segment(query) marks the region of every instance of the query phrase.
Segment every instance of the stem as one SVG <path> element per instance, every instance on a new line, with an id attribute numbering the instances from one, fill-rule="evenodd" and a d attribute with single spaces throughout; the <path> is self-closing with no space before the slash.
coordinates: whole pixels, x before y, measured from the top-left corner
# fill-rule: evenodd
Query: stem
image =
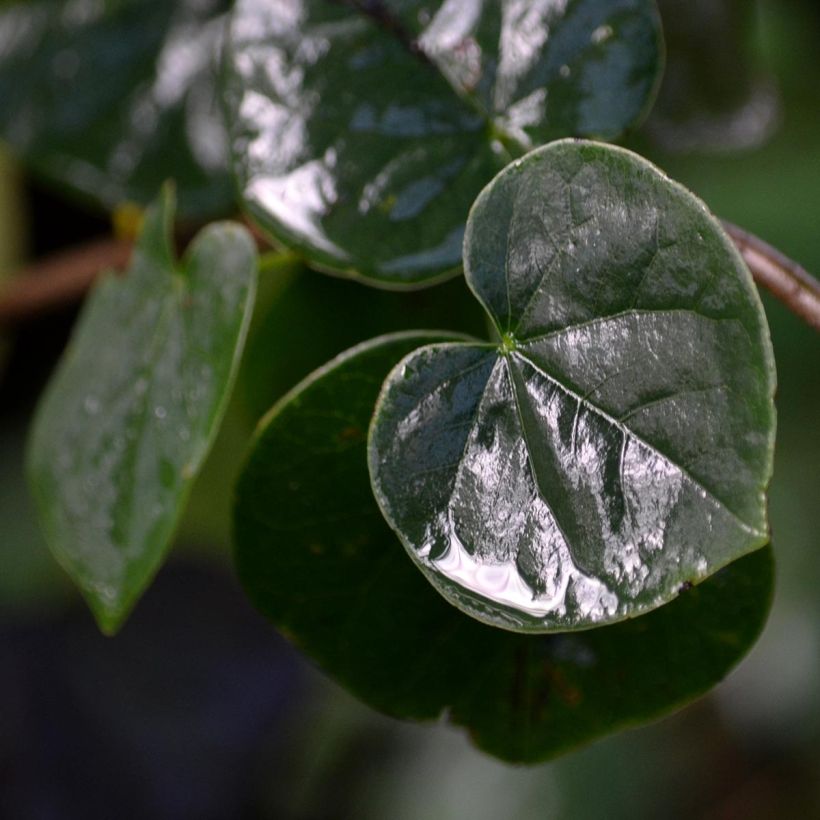
<path id="1" fill-rule="evenodd" d="M 93 241 L 75 248 L 55 254 L 31 265 L 8 282 L 0 291 L 0 325 L 14 324 L 32 316 L 50 312 L 64 305 L 78 300 L 91 286 L 99 273 L 105 270 L 120 270 L 126 266 L 131 255 L 132 243 L 122 240 L 107 238 Z"/>
<path id="2" fill-rule="evenodd" d="M 729 222 L 722 221 L 723 227 L 737 247 L 750 270 L 756 283 L 765 288 L 795 314 L 804 320 L 816 330 L 820 331 L 820 283 L 803 268 L 764 241 Z"/>
<path id="3" fill-rule="evenodd" d="M 0 326 L 14 325 L 41 314 L 45 314 L 80 300 L 91 287 L 100 273 L 110 270 L 119 271 L 124 269 L 130 260 L 133 244 L 130 240 L 104 238 L 89 242 L 72 249 L 56 253 L 21 270 L 0 287 Z M 261 254 L 259 260 L 259 274 L 263 275 L 293 264 L 301 258 L 294 252 L 286 250 L 281 252 L 269 251 Z M 260 249 L 269 248 L 267 241 L 257 230 L 251 230 Z"/>

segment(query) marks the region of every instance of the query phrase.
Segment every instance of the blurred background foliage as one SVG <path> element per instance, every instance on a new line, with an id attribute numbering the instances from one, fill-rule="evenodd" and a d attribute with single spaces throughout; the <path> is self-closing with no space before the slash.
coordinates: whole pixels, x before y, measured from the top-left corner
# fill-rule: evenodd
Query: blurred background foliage
<path id="1" fill-rule="evenodd" d="M 31 409 L 70 331 L 76 305 L 28 319 L 0 332 L 0 742 L 0 817 L 17 818 L 433 818 L 727 818 L 820 817 L 820 356 L 817 334 L 764 294 L 777 358 L 779 434 L 770 508 L 779 575 L 774 610 L 763 637 L 746 661 L 711 695 L 660 723 L 612 737 L 547 765 L 513 769 L 482 755 L 455 729 L 400 724 L 369 711 L 317 672 L 256 615 L 237 588 L 230 565 L 230 491 L 249 435 L 260 414 L 302 376 L 351 344 L 381 332 L 412 327 L 443 327 L 481 333 L 483 321 L 460 279 L 410 296 L 384 293 L 308 271 L 286 258 L 264 274 L 249 346 L 228 419 L 191 500 L 172 558 L 117 640 L 104 639 L 42 542 L 21 473 L 24 439 Z M 815 0 L 729 0 L 725 3 L 663 0 L 671 68 L 654 116 L 626 142 L 701 196 L 714 212 L 760 235 L 815 272 L 820 272 L 820 7 Z M 0 282 L 23 261 L 110 231 L 108 219 L 82 210 L 27 177 L 4 153 L 0 160 Z M 685 32 L 704 33 L 687 55 Z M 726 37 L 712 36 L 719 25 L 728 25 Z"/>

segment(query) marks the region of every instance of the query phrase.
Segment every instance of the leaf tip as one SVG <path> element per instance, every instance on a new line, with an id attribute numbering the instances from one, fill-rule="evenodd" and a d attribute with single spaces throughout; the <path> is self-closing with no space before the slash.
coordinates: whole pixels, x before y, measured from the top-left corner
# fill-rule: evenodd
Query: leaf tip
<path id="1" fill-rule="evenodd" d="M 124 620 L 117 619 L 109 620 L 96 616 L 95 615 L 95 620 L 100 631 L 106 638 L 115 638 L 124 622 Z"/>
<path id="2" fill-rule="evenodd" d="M 129 600 L 117 593 L 114 597 L 102 594 L 98 591 L 84 591 L 84 596 L 94 618 L 101 633 L 107 637 L 115 637 L 127 621 L 136 600 Z"/>

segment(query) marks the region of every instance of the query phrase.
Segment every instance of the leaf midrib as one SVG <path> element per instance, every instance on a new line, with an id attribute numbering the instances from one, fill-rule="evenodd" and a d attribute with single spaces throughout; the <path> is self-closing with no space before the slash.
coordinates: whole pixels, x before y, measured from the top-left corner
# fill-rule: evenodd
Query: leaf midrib
<path id="1" fill-rule="evenodd" d="M 436 61 L 421 46 L 418 38 L 403 25 L 380 0 L 371 0 L 367 2 L 360 0 L 326 0 L 329 4 L 347 8 L 370 22 L 386 36 L 395 39 L 419 64 L 428 68 L 444 81 L 459 101 L 464 104 L 474 113 L 480 116 L 488 128 L 488 133 L 500 141 L 512 159 L 524 154 L 529 147 L 521 143 L 519 139 L 502 127 L 495 116 L 484 106 L 476 95 L 452 82 Z"/>
<path id="2" fill-rule="evenodd" d="M 173 327 L 178 317 L 179 298 L 172 286 L 163 298 L 163 304 L 153 333 L 146 349 L 146 354 L 135 378 L 144 378 L 148 380 L 147 388 L 140 394 L 130 417 L 133 421 L 135 435 L 131 444 L 127 449 L 120 464 L 121 471 L 124 464 L 132 465 L 138 459 L 144 436 L 146 425 L 152 415 L 151 407 L 154 399 L 154 385 L 150 377 L 157 369 L 157 363 L 161 360 Z M 126 503 L 120 514 L 115 517 L 114 522 L 127 530 L 122 541 L 115 539 L 113 529 L 111 533 L 112 543 L 120 547 L 124 544 L 135 544 L 133 529 L 134 523 L 134 505 L 137 497 L 133 491 L 125 495 Z M 133 550 L 120 550 L 126 557 L 126 561 L 130 561 Z"/>

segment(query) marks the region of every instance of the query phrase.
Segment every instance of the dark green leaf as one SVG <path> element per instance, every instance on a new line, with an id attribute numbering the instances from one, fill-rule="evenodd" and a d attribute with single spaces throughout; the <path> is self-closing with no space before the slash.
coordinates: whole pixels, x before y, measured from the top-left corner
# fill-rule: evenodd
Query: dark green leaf
<path id="1" fill-rule="evenodd" d="M 227 170 L 227 138 L 219 113 L 216 89 L 216 56 L 230 0 L 30 0 L 8 4 L 0 13 L 0 133 L 39 174 L 111 209 L 126 200 L 147 204 L 166 178 L 176 179 L 182 213 L 192 217 L 212 216 L 228 211 L 234 198 Z"/>
<path id="2" fill-rule="evenodd" d="M 659 28 L 652 0 L 573 0 L 544 3 L 406 0 L 238 0 L 232 23 L 226 65 L 226 96 L 235 169 L 247 208 L 263 229 L 282 242 L 303 250 L 315 264 L 391 288 L 429 283 L 460 268 L 465 215 L 480 189 L 515 155 L 557 137 L 579 135 L 613 138 L 641 115 L 652 96 L 659 68 Z"/>
<path id="3" fill-rule="evenodd" d="M 627 725 L 650 720 L 683 704 L 717 683 L 748 650 L 766 619 L 772 587 L 772 560 L 769 548 L 745 557 L 652 614 L 609 627 L 561 635 L 519 635 L 480 624 L 446 603 L 418 573 L 385 523 L 373 499 L 366 466 L 365 432 L 382 379 L 401 356 L 430 337 L 408 334 L 380 338 L 347 352 L 297 387 L 273 409 L 260 428 L 238 488 L 235 521 L 236 557 L 240 578 L 255 604 L 326 670 L 365 702 L 396 717 L 430 720 L 446 713 L 452 722 L 468 728 L 478 746 L 507 760 L 527 762 L 542 760 Z"/>
<path id="4" fill-rule="evenodd" d="M 510 166 L 483 191 L 470 214 L 465 241 L 466 280 L 495 322 L 500 346 L 462 343 L 428 346 L 408 356 L 389 376 L 375 415 L 371 435 L 371 472 L 377 500 L 415 562 L 448 600 L 483 621 L 518 631 L 554 631 L 585 628 L 637 615 L 670 601 L 684 584 L 696 584 L 735 559 L 768 543 L 765 490 L 771 474 L 774 431 L 774 364 L 765 317 L 749 273 L 728 238 L 699 201 L 635 154 L 599 144 L 567 140 L 542 148 Z"/>
<path id="5" fill-rule="evenodd" d="M 218 429 L 241 353 L 255 293 L 256 251 L 248 231 L 232 223 L 212 224 L 197 237 L 180 265 L 173 258 L 170 242 L 173 199 L 168 189 L 159 203 L 150 209 L 128 273 L 123 279 L 109 274 L 97 285 L 88 300 L 68 348 L 37 412 L 28 455 L 29 478 L 50 548 L 83 591 L 104 632 L 115 631 L 159 567 L 192 483 Z"/>

